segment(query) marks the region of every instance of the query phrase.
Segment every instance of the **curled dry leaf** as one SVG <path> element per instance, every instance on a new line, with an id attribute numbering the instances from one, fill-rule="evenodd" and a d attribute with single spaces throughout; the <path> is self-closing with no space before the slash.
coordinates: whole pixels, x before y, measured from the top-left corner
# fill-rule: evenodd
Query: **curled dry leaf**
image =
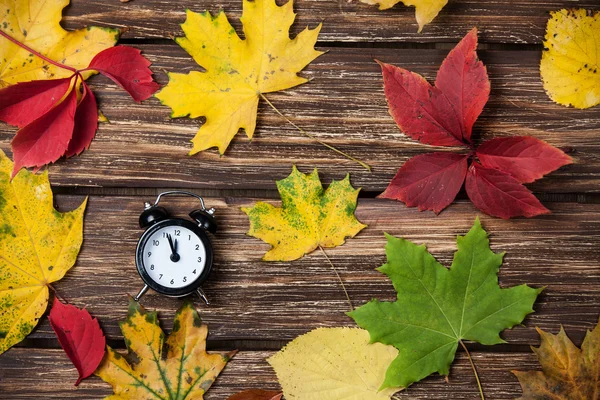
<path id="1" fill-rule="evenodd" d="M 372 341 L 395 346 L 399 351 L 397 358 L 390 364 L 383 387 L 406 387 L 435 372 L 447 376 L 459 344 L 463 340 L 475 341 L 485 345 L 504 343 L 499 334 L 504 330 L 522 322 L 526 315 L 534 311 L 532 307 L 541 289 L 534 289 L 524 285 L 503 289 L 498 285 L 498 271 L 502 263 L 503 254 L 496 254 L 490 249 L 488 236 L 478 219 L 467 235 L 457 237 L 457 250 L 450 270 L 439 264 L 423 245 L 419 246 L 407 240 L 387 235 L 388 241 L 386 247 L 387 263 L 377 269 L 390 278 L 398 294 L 396 302 L 382 302 L 374 300 L 349 313 L 359 326 L 369 331 Z"/>
<path id="2" fill-rule="evenodd" d="M 12 161 L 0 150 L 0 231 L 0 354 L 25 338 L 34 328 L 47 307 L 49 294 L 48 285 L 61 279 L 74 264 L 83 240 L 83 217 L 87 199 L 77 209 L 62 214 L 53 208 L 53 198 L 47 172 L 37 175 L 22 169 L 11 182 Z"/>
<path id="3" fill-rule="evenodd" d="M 388 400 L 401 388 L 395 387 L 382 388 L 386 370 L 399 352 L 393 347 L 379 343 L 369 344 L 369 335 L 365 330 L 354 328 L 319 328 L 296 338 L 277 353 L 267 360 L 274 369 L 287 400 L 346 400 L 350 399 L 371 400 Z"/>
<path id="4" fill-rule="evenodd" d="M 580 349 L 576 347 L 566 334 L 562 326 L 557 336 L 537 329 L 541 339 L 541 344 L 539 348 L 532 348 L 537 357 L 543 371 L 513 371 L 519 380 L 523 390 L 523 396 L 518 399 L 523 400 L 553 399 L 576 400 L 598 400 L 600 396 L 600 321 L 593 331 L 588 331 Z"/>
<path id="5" fill-rule="evenodd" d="M 220 154 L 224 154 L 232 139 L 240 129 L 244 129 L 248 138 L 252 138 L 255 130 L 258 104 L 261 95 L 290 88 L 307 82 L 306 78 L 300 77 L 296 74 L 323 52 L 314 50 L 321 25 L 311 31 L 307 28 L 293 39 L 289 38 L 289 30 L 294 21 L 293 0 L 278 6 L 275 0 L 243 0 L 243 13 L 241 19 L 246 39 L 241 39 L 229 22 L 224 12 L 220 12 L 214 17 L 208 11 L 200 14 L 187 10 L 187 19 L 182 25 L 185 36 L 176 39 L 177 43 L 186 50 L 205 71 L 193 71 L 187 74 L 169 73 L 169 83 L 155 96 L 173 110 L 172 117 L 206 117 L 206 121 L 192 140 L 193 146 L 190 155 L 216 146 Z"/>
<path id="6" fill-rule="evenodd" d="M 588 11 L 584 9 L 563 9 L 557 11 L 553 11 L 547 25 L 544 46 L 540 68 L 541 76 L 546 92 L 553 101 L 562 105 L 583 109 L 600 104 L 600 42 L 598 32 L 600 32 L 600 11 Z"/>
<path id="7" fill-rule="evenodd" d="M 424 26 L 432 22 L 446 4 L 447 4 L 448 0 L 359 0 L 364 3 L 369 4 L 378 5 L 381 10 L 390 8 L 401 2 L 406 6 L 414 6 L 415 8 L 416 19 L 419 26 L 418 32 L 421 32 Z"/>
<path id="8" fill-rule="evenodd" d="M 157 312 L 148 312 L 137 302 L 130 298 L 128 317 L 120 325 L 129 353 L 126 358 L 108 346 L 105 359 L 96 372 L 99 377 L 111 385 L 115 394 L 111 398 L 122 400 L 137 400 L 149 398 L 164 398 L 184 400 L 201 399 L 236 352 L 213 353 L 209 354 L 206 351 L 207 326 L 201 323 L 199 316 L 192 303 L 186 301 L 176 313 L 171 334 L 166 338 L 159 325 Z"/>
<path id="9" fill-rule="evenodd" d="M 422 77 L 414 72 L 380 62 L 384 80 L 384 89 L 392 117 L 405 134 L 422 143 L 438 146 L 460 146 L 469 150 L 467 154 L 440 152 L 413 157 L 402 166 L 387 188 L 379 197 L 403 201 L 408 206 L 439 213 L 452 202 L 466 181 L 466 192 L 476 207 L 490 215 L 503 218 L 522 216 L 530 217 L 550 213 L 523 184 L 532 182 L 573 161 L 564 152 L 534 137 L 510 137 L 493 139 L 485 142 L 477 148 L 472 140 L 472 130 L 489 97 L 490 84 L 485 66 L 477 57 L 477 30 L 473 29 L 449 54 L 440 67 L 434 87 Z"/>
<path id="10" fill-rule="evenodd" d="M 344 243 L 346 237 L 353 237 L 367 226 L 358 221 L 354 215 L 359 189 L 354 189 L 350 183 L 349 174 L 342 181 L 333 181 L 325 191 L 318 177 L 317 168 L 310 174 L 303 174 L 294 167 L 291 174 L 286 178 L 277 182 L 277 187 L 282 200 L 282 207 L 277 207 L 260 201 L 252 207 L 243 207 L 242 211 L 248 215 L 250 222 L 250 228 L 248 235 L 258 238 L 273 246 L 264 256 L 263 261 L 289 261 L 298 259 L 319 247 L 329 248 L 338 246 Z"/>
<path id="11" fill-rule="evenodd" d="M 55 297 L 48 319 L 63 349 L 79 373 L 79 377 L 74 386 L 78 386 L 82 379 L 84 379 L 92 375 L 102 360 L 105 353 L 105 338 L 102 330 L 99 325 L 98 320 L 92 317 L 87 310 L 78 308 L 70 304 L 64 305 Z"/>

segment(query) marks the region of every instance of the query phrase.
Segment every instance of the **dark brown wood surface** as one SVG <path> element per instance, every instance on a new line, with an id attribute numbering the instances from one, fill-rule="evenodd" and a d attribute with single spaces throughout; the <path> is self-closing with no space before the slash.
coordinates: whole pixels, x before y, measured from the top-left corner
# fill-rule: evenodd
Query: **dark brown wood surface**
<path id="1" fill-rule="evenodd" d="M 267 97 L 300 127 L 373 166 L 371 173 L 306 138 L 261 101 L 254 141 L 239 133 L 223 158 L 214 149 L 189 158 L 190 140 L 203 121 L 169 118 L 170 111 L 154 98 L 137 105 L 107 78 L 95 77 L 90 80 L 102 111 L 112 122 L 102 125 L 89 151 L 49 167 L 59 210 L 71 210 L 89 195 L 82 249 L 76 265 L 56 287 L 61 295 L 77 306 L 85 306 L 99 319 L 111 346 L 125 348 L 118 324 L 126 315 L 127 294 L 134 294 L 143 286 L 134 266 L 134 250 L 141 232 L 136 222 L 145 201 L 152 201 L 162 189 L 188 188 L 207 196 L 207 204 L 216 208 L 220 229 L 213 241 L 216 253 L 215 271 L 205 288 L 212 306 L 197 305 L 202 319 L 209 324 L 209 350 L 240 350 L 205 398 L 219 400 L 246 388 L 278 389 L 277 379 L 265 359 L 293 338 L 317 327 L 354 326 L 345 313 L 349 307 L 335 274 L 319 251 L 293 262 L 266 263 L 259 260 L 269 246 L 245 234 L 249 221 L 239 208 L 261 200 L 279 204 L 274 181 L 286 177 L 295 163 L 304 173 L 317 166 L 324 184 L 350 173 L 353 185 L 362 188 L 356 217 L 370 226 L 341 247 L 326 250 L 346 286 L 355 307 L 375 297 L 390 301 L 396 295 L 388 279 L 374 269 L 385 261 L 383 231 L 427 245 L 430 252 L 445 265 L 451 264 L 457 234 L 465 234 L 478 215 L 490 234 L 493 251 L 506 253 L 499 277 L 503 287 L 525 284 L 545 289 L 525 323 L 503 333 L 506 344 L 490 347 L 469 343 L 488 399 L 514 399 L 521 393 L 512 369 L 539 369 L 529 345 L 540 344 L 534 326 L 556 333 L 561 323 L 578 346 L 600 316 L 600 107 L 577 110 L 556 105 L 547 98 L 539 78 L 541 43 L 549 11 L 565 7 L 600 8 L 599 0 L 489 0 L 451 0 L 436 20 L 417 35 L 413 9 L 399 5 L 386 11 L 351 0 L 296 0 L 297 29 L 324 22 L 318 48 L 329 51 L 302 72 L 311 82 Z M 533 135 L 566 150 L 576 162 L 529 186 L 553 213 L 534 219 L 501 220 L 482 215 L 460 193 L 458 201 L 439 215 L 421 213 L 398 202 L 375 199 L 403 163 L 412 156 L 431 151 L 457 151 L 422 145 L 404 137 L 388 114 L 377 59 L 421 73 L 431 81 L 448 50 L 473 26 L 480 27 L 481 59 L 486 63 L 492 83 L 492 95 L 473 132 L 478 141 L 500 136 Z M 65 11 L 64 27 L 76 28 L 89 24 L 128 28 L 123 42 L 140 48 L 152 62 L 157 81 L 167 83 L 165 71 L 187 72 L 201 68 L 169 38 L 179 34 L 185 7 L 198 11 L 224 9 L 237 29 L 242 0 L 133 0 L 129 2 L 75 0 Z M 45 316 L 32 334 L 19 345 L 0 356 L 0 399 L 98 399 L 111 393 L 108 385 L 94 377 L 73 388 L 77 373 L 60 348 Z M 397 396 L 401 399 L 478 399 L 477 387 L 464 352 L 459 351 L 448 381 L 434 375 Z M 149 293 L 142 302 L 146 308 L 159 311 L 163 327 L 168 332 L 181 301 Z M 0 148 L 8 154 L 15 129 L 0 123 Z M 173 212 L 185 216 L 192 204 L 179 198 L 168 203 Z"/>

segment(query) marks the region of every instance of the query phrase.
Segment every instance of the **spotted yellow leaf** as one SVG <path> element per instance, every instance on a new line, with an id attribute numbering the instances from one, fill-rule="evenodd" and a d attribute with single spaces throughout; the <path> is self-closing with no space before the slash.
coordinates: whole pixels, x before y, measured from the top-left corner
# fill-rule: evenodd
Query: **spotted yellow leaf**
<path id="1" fill-rule="evenodd" d="M 112 386 L 115 394 L 105 399 L 133 400 L 155 399 L 200 400 L 236 352 L 207 354 L 206 350 L 207 326 L 201 322 L 197 312 L 190 302 L 185 302 L 177 312 L 174 320 L 172 332 L 165 341 L 165 336 L 160 327 L 156 312 L 148 312 L 137 302 L 130 298 L 128 316 L 120 325 L 129 353 L 126 358 L 108 346 L 105 358 L 95 374 Z M 130 364 L 127 360 L 135 360 L 135 364 Z"/>
<path id="2" fill-rule="evenodd" d="M 442 9 L 447 4 L 448 0 L 359 0 L 364 3 L 374 5 L 378 5 L 381 10 L 390 8 L 401 2 L 406 6 L 415 6 L 415 11 L 416 19 L 419 26 L 419 32 L 421 32 L 424 26 L 432 22 Z"/>
<path id="3" fill-rule="evenodd" d="M 387 388 L 380 391 L 388 367 L 399 353 L 394 347 L 377 343 L 369 344 L 369 335 L 367 331 L 355 328 L 319 328 L 297 338 L 266 361 L 274 368 L 286 400 L 388 400 L 401 388 Z"/>
<path id="4" fill-rule="evenodd" d="M 172 117 L 206 117 L 206 121 L 192 140 L 193 146 L 190 155 L 215 146 L 222 155 L 240 128 L 245 130 L 247 136 L 251 139 L 255 130 L 258 104 L 261 95 L 290 88 L 308 81 L 301 77 L 296 74 L 322 53 L 314 49 L 321 26 L 312 30 L 306 29 L 293 39 L 289 39 L 289 30 L 295 18 L 292 0 L 278 7 L 275 0 L 243 0 L 243 13 L 241 19 L 244 29 L 245 40 L 240 39 L 223 11 L 214 16 L 207 12 L 199 14 L 187 9 L 187 19 L 182 25 L 185 36 L 176 39 L 177 43 L 186 50 L 205 71 L 193 71 L 187 74 L 169 73 L 169 84 L 155 96 L 172 109 Z"/>
<path id="5" fill-rule="evenodd" d="M 119 30 L 106 28 L 90 27 L 68 32 L 60 26 L 63 8 L 69 4 L 69 0 L 3 0 L 0 12 L 0 29 L 8 35 L 53 60 L 77 69 L 85 69 L 96 54 L 115 45 L 119 37 Z M 71 76 L 72 72 L 55 66 L 31 54 L 26 50 L 0 36 L 0 87 L 21 82 L 35 80 L 65 78 Z M 93 72 L 87 71 L 82 74 L 86 78 Z"/>
<path id="6" fill-rule="evenodd" d="M 0 354 L 26 337 L 34 328 L 47 307 L 49 294 L 48 285 L 61 279 L 74 264 L 83 240 L 83 218 L 86 201 L 74 211 L 63 213 L 56 211 L 53 206 L 53 197 L 47 172 L 37 175 L 23 169 L 10 181 L 13 166 L 12 162 L 0 149 Z"/>
<path id="7" fill-rule="evenodd" d="M 562 105 L 583 109 L 600 104 L 600 11 L 587 11 L 583 9 L 564 9 L 557 11 L 551 12 L 551 17 L 548 21 L 540 69 L 544 87 L 550 98 L 554 101 Z"/>
<path id="8" fill-rule="evenodd" d="M 359 191 L 351 186 L 349 176 L 340 181 L 333 181 L 325 191 L 322 187 L 316 167 L 311 174 L 302 174 L 294 166 L 291 174 L 286 178 L 277 182 L 277 186 L 282 202 L 282 208 L 263 202 L 258 202 L 252 207 L 241 208 L 249 216 L 250 228 L 248 235 L 258 238 L 273 246 L 262 258 L 266 261 L 288 261 L 297 259 L 319 247 L 335 247 L 344 243 L 346 237 L 353 237 L 366 226 L 358 221 L 354 215 Z"/>

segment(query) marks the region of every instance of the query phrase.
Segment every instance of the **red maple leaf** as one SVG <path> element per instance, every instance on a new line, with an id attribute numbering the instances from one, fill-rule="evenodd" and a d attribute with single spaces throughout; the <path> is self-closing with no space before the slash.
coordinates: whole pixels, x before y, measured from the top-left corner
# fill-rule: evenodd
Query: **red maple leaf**
<path id="1" fill-rule="evenodd" d="M 444 60 L 437 74 L 435 86 L 431 85 L 420 75 L 392 65 L 379 62 L 382 69 L 385 93 L 391 115 L 404 133 L 422 143 L 437 146 L 460 146 L 470 151 L 465 154 L 438 152 L 416 156 L 406 162 L 399 170 L 386 189 L 379 197 L 398 200 L 410 207 L 416 206 L 421 210 L 432 210 L 438 214 L 453 201 L 465 182 L 466 191 L 473 204 L 487 214 L 502 218 L 521 216 L 530 217 L 550 212 L 522 183 L 530 183 L 563 166 L 573 162 L 571 158 L 562 151 L 534 137 L 510 137 L 488 140 L 476 148 L 471 138 L 473 126 L 489 99 L 490 85 L 486 68 L 477 56 L 477 28 L 466 35 Z"/>
<path id="2" fill-rule="evenodd" d="M 103 332 L 99 325 L 98 320 L 92 317 L 87 310 L 78 308 L 74 306 L 62 304 L 56 297 L 48 318 L 53 329 L 63 349 L 79 373 L 75 386 L 94 372 L 104 357 L 106 344 Z"/>
<path id="3" fill-rule="evenodd" d="M 94 70 L 108 77 L 129 93 L 135 101 L 139 102 L 148 98 L 158 89 L 159 85 L 153 81 L 149 62 L 138 49 L 125 46 L 118 46 L 106 49 L 95 56 L 86 69 L 78 70 L 49 59 L 1 31 L 1 35 L 49 63 L 73 72 L 70 77 L 52 80 L 40 80 L 18 83 L 0 90 L 0 120 L 20 128 L 11 143 L 13 151 L 14 162 L 13 177 L 23 167 L 33 167 L 37 169 L 47 164 L 55 162 L 62 156 L 69 157 L 79 154 L 88 148 L 95 135 L 98 124 L 97 104 L 94 95 L 83 79 L 81 73 L 88 70 Z"/>

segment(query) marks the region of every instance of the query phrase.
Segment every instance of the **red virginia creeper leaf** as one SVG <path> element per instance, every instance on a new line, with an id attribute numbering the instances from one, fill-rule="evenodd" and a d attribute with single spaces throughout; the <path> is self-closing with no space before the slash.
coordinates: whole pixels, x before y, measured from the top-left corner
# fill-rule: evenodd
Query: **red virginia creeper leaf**
<path id="1" fill-rule="evenodd" d="M 72 137 L 74 125 L 74 119 L 77 103 L 77 97 L 75 89 L 71 91 L 64 100 L 39 118 L 19 130 L 11 142 L 14 160 L 13 178 L 22 167 L 39 167 L 54 162 L 64 155 Z"/>
<path id="2" fill-rule="evenodd" d="M 473 125 L 481 113 L 489 98 L 490 90 L 490 84 L 486 68 L 478 58 L 476 51 L 477 45 L 477 27 L 470 31 L 448 55 L 442 64 L 438 72 L 435 84 L 441 91 L 455 110 L 461 129 L 463 142 L 470 142 Z"/>
<path id="3" fill-rule="evenodd" d="M 148 98 L 158 90 L 159 86 L 152 78 L 152 71 L 148 68 L 151 64 L 146 58 L 142 56 L 140 50 L 126 46 L 116 46 L 102 51 L 95 56 L 89 64 L 88 68 L 96 70 L 108 77 L 123 88 L 132 96 L 135 101 L 140 102 Z"/>
<path id="4" fill-rule="evenodd" d="M 426 144 L 441 146 L 461 146 L 463 136 L 460 123 L 452 106 L 448 100 L 438 88 L 432 86 L 420 75 L 392 65 L 378 62 L 382 69 L 384 84 L 384 89 L 388 104 L 390 113 L 400 128 L 402 132 L 414 139 Z"/>
<path id="5" fill-rule="evenodd" d="M 79 154 L 88 148 L 96 132 L 98 124 L 98 112 L 96 100 L 94 94 L 84 81 L 83 84 L 83 95 L 76 109 L 73 134 L 68 146 L 65 156 L 68 157 Z"/>
<path id="6" fill-rule="evenodd" d="M 468 166 L 467 161 L 469 156 L 455 153 L 441 153 L 440 152 L 416 156 L 407 161 L 400 169 L 387 188 L 379 197 L 403 201 L 409 207 L 418 206 L 419 210 L 432 210 L 436 213 L 440 212 L 452 202 L 461 188 L 466 176 Z"/>
<path id="7" fill-rule="evenodd" d="M 230 396 L 227 400 L 280 400 L 284 394 L 278 391 L 270 391 L 255 389 L 250 390 L 246 390 L 242 392 Z"/>
<path id="8" fill-rule="evenodd" d="M 47 112 L 59 102 L 67 92 L 70 86 L 71 77 L 62 79 L 48 80 L 38 80 L 27 82 L 18 83 L 0 90 L 0 120 L 4 121 L 9 124 L 20 128 L 30 123 Z"/>
<path id="9" fill-rule="evenodd" d="M 517 180 L 507 173 L 494 169 L 486 168 L 477 163 L 473 163 L 469 169 L 466 179 L 466 190 L 469 197 L 476 207 L 490 215 L 505 219 L 518 216 L 533 217 L 538 215 L 550 213 L 528 189 Z"/>
<path id="10" fill-rule="evenodd" d="M 87 310 L 78 308 L 71 305 L 65 305 L 55 298 L 49 316 L 50 323 L 62 347 L 73 364 L 79 372 L 79 377 L 76 382 L 75 387 L 79 384 L 81 380 L 86 378 L 94 372 L 102 360 L 105 353 L 105 338 L 97 320 L 91 316 Z"/>
<path id="11" fill-rule="evenodd" d="M 520 136 L 522 137 L 509 137 L 492 139 L 483 143 L 476 151 L 477 156 L 481 163 L 484 167 L 497 169 L 505 172 L 511 175 L 521 183 L 530 183 L 559 168 L 573 162 L 571 158 L 562 151 L 537 138 Z"/>

